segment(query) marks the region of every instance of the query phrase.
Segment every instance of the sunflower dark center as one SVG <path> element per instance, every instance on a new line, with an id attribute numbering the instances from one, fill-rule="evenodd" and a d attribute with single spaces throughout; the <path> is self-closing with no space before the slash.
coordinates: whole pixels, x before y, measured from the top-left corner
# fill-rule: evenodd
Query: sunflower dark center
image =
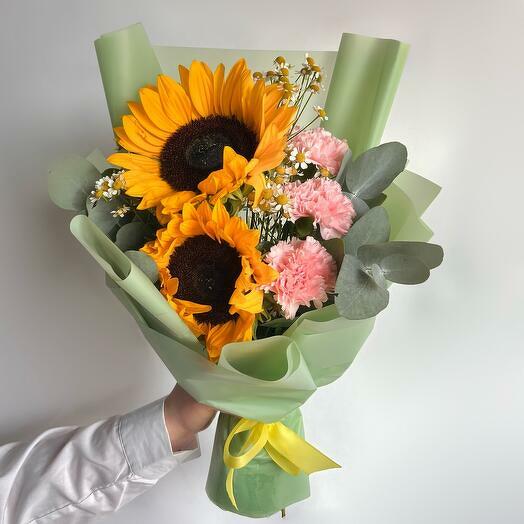
<path id="1" fill-rule="evenodd" d="M 237 251 L 224 242 L 220 243 L 205 235 L 188 239 L 173 252 L 168 266 L 171 276 L 179 278 L 179 285 L 176 298 L 212 306 L 211 311 L 194 315 L 198 321 L 217 325 L 222 324 L 234 318 L 229 312 L 229 300 L 235 288 L 235 283 L 242 270 L 241 260 Z"/>
<path id="2" fill-rule="evenodd" d="M 211 172 L 222 168 L 224 147 L 229 146 L 249 160 L 253 157 L 257 146 L 257 138 L 254 132 L 236 118 L 214 115 L 194 120 L 181 127 L 166 140 L 160 156 L 161 177 L 174 189 L 178 191 L 198 191 L 198 184 L 208 176 Z"/>

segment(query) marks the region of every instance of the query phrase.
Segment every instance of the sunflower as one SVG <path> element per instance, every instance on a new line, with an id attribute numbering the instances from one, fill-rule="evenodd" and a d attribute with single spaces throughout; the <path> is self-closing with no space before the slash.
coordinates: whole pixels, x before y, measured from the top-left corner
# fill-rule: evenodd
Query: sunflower
<path id="1" fill-rule="evenodd" d="M 204 201 L 198 205 L 190 203 L 184 204 L 182 213 L 175 214 L 164 228 L 157 231 L 157 239 L 148 243 L 141 249 L 154 259 L 159 270 L 161 291 L 169 303 L 186 323 L 196 336 L 204 338 L 209 357 L 213 361 L 218 360 L 222 347 L 231 342 L 251 340 L 256 313 L 262 312 L 263 292 L 261 286 L 269 284 L 278 277 L 278 273 L 262 261 L 261 254 L 256 247 L 259 241 L 259 231 L 250 229 L 240 217 L 230 217 L 220 200 L 213 206 Z"/>
<path id="2" fill-rule="evenodd" d="M 194 61 L 188 69 L 179 65 L 180 83 L 165 75 L 158 75 L 157 86 L 148 86 L 139 90 L 140 103 L 129 102 L 130 114 L 122 117 L 122 127 L 115 128 L 119 145 L 128 152 L 112 154 L 108 159 L 111 163 L 127 170 L 124 175 L 127 195 L 141 198 L 139 209 L 155 207 L 167 215 L 180 211 L 185 203 L 208 197 L 213 203 L 247 183 L 255 189 L 255 203 L 266 185 L 263 172 L 278 166 L 283 158 L 288 133 L 296 108 L 287 105 L 282 98 L 283 93 L 276 84 L 266 85 L 262 78 L 254 81 L 244 59 L 239 59 L 225 78 L 223 63 L 213 73 L 205 62 Z"/>

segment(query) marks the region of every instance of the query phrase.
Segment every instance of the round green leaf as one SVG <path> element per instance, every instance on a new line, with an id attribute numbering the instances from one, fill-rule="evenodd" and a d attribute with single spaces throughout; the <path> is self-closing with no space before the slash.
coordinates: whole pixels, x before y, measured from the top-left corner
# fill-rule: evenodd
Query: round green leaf
<path id="1" fill-rule="evenodd" d="M 354 223 L 344 238 L 346 253 L 356 255 L 359 248 L 366 244 L 372 244 L 385 242 L 389 239 L 390 227 L 388 215 L 385 209 L 381 207 L 375 207 L 370 210 Z"/>
<path id="2" fill-rule="evenodd" d="M 345 253 L 343 240 L 339 238 L 334 238 L 327 240 L 323 240 L 322 243 L 323 246 L 333 258 L 336 261 L 338 270 L 341 267 Z"/>
<path id="3" fill-rule="evenodd" d="M 364 200 L 374 199 L 380 195 L 394 180 L 404 169 L 407 161 L 407 149 L 403 144 L 396 142 L 389 142 L 381 145 L 364 152 L 353 162 L 349 164 L 346 177 L 346 185 L 349 192 Z"/>
<path id="4" fill-rule="evenodd" d="M 313 222 L 313 218 L 309 217 L 301 217 L 294 223 L 296 235 L 301 238 L 303 238 L 309 235 L 313 232 L 314 228 Z"/>
<path id="5" fill-rule="evenodd" d="M 88 216 L 106 235 L 113 239 L 115 233 L 118 228 L 118 217 L 113 217 L 110 212 L 115 210 L 122 204 L 117 200 L 112 200 L 108 202 L 101 200 L 96 203 L 96 205 L 93 205 L 87 200 L 86 205 Z"/>
<path id="6" fill-rule="evenodd" d="M 135 250 L 140 248 L 150 239 L 152 232 L 148 226 L 142 222 L 131 222 L 124 225 L 117 231 L 115 243 L 122 251 Z"/>
<path id="7" fill-rule="evenodd" d="M 400 254 L 393 254 L 384 258 L 379 265 L 385 278 L 390 281 L 402 284 L 418 284 L 424 282 L 429 278 L 430 272 L 429 268 L 418 258 L 412 256 Z"/>
<path id="8" fill-rule="evenodd" d="M 155 284 L 158 279 L 158 270 L 157 266 L 155 262 L 151 257 L 141 251 L 130 250 L 125 252 L 128 257 L 133 263 L 136 266 Z"/>
<path id="9" fill-rule="evenodd" d="M 350 193 L 344 192 L 345 196 L 350 199 L 357 216 L 357 219 L 363 216 L 369 211 L 370 207 L 365 201 L 358 197 Z"/>
<path id="10" fill-rule="evenodd" d="M 374 279 L 379 286 L 385 289 L 388 287 L 388 283 L 384 275 L 384 272 L 378 264 L 373 264 L 371 267 L 371 274 Z"/>
<path id="11" fill-rule="evenodd" d="M 419 258 L 428 268 L 432 269 L 440 265 L 443 259 L 443 251 L 441 246 L 423 242 L 397 241 L 391 241 L 393 242 L 373 243 L 366 245 L 362 245 L 358 250 L 358 257 L 367 268 L 374 263 L 380 263 L 386 257 L 390 255 L 399 254 Z"/>
<path id="12" fill-rule="evenodd" d="M 55 204 L 61 208 L 80 212 L 85 210 L 86 199 L 93 188 L 95 183 L 100 177 L 100 173 L 91 163 L 81 156 L 70 156 L 55 164 L 49 169 L 48 180 L 48 190 L 50 198 Z"/>
<path id="13" fill-rule="evenodd" d="M 337 309 L 342 316 L 353 320 L 369 318 L 376 315 L 387 306 L 389 299 L 389 294 L 387 290 L 383 288 L 363 269 L 359 260 L 355 257 L 351 255 L 346 255 L 337 279 L 335 290 L 337 294 L 335 301 Z"/>

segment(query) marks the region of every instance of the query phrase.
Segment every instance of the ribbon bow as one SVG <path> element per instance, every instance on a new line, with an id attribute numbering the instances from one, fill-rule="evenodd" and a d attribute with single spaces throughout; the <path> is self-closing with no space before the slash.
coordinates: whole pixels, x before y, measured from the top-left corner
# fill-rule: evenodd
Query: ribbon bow
<path id="1" fill-rule="evenodd" d="M 226 480 L 226 491 L 233 506 L 238 510 L 233 489 L 234 471 L 247 465 L 263 448 L 275 463 L 288 474 L 296 475 L 302 472 L 309 474 L 323 470 L 341 467 L 303 439 L 296 433 L 280 422 L 270 423 L 262 423 L 257 421 L 241 418 L 229 434 L 224 445 L 224 462 L 229 469 Z M 240 451 L 241 455 L 231 455 L 230 450 L 231 442 L 235 436 L 246 431 L 250 432 Z"/>

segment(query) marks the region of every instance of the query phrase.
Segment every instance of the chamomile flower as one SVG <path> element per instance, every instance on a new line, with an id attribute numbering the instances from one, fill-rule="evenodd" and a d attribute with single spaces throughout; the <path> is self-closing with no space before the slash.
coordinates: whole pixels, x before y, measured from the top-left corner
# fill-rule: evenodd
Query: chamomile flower
<path id="1" fill-rule="evenodd" d="M 280 71 L 283 69 L 287 69 L 289 70 L 291 66 L 290 65 L 283 56 L 277 56 L 274 61 L 276 68 Z"/>
<path id="2" fill-rule="evenodd" d="M 303 170 L 307 169 L 309 165 L 312 161 L 309 157 L 308 151 L 299 151 L 295 146 L 292 150 L 289 156 L 289 159 L 293 166 L 297 170 L 301 169 Z"/>
<path id="3" fill-rule="evenodd" d="M 289 196 L 283 191 L 281 191 L 273 197 L 273 210 L 276 212 L 281 211 L 285 214 L 287 214 L 291 208 Z"/>
<path id="4" fill-rule="evenodd" d="M 123 174 L 125 170 L 121 170 L 109 176 L 103 176 L 95 182 L 95 189 L 90 194 L 89 199 L 92 204 L 94 204 L 102 199 L 108 201 L 114 197 L 120 195 L 121 191 L 125 188 L 125 184 Z"/>
<path id="5" fill-rule="evenodd" d="M 287 166 L 285 170 L 286 174 L 290 177 L 299 176 L 303 173 L 301 173 L 293 166 Z"/>
<path id="6" fill-rule="evenodd" d="M 320 106 L 314 106 L 313 108 L 321 120 L 327 121 L 328 120 L 328 116 L 326 111 L 325 110 L 325 109 Z"/>
<path id="7" fill-rule="evenodd" d="M 111 211 L 111 215 L 116 218 L 121 218 L 125 216 L 131 209 L 128 205 L 123 205 L 118 208 L 114 210 Z"/>

